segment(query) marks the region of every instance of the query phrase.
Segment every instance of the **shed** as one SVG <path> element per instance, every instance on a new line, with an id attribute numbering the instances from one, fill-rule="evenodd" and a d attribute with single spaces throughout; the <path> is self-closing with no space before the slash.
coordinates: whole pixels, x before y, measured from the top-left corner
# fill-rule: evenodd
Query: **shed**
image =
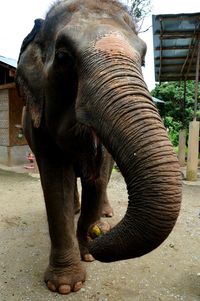
<path id="1" fill-rule="evenodd" d="M 23 103 L 21 99 L 18 94 L 15 84 L 14 80 L 17 64 L 16 60 L 0 56 L 0 163 L 7 166 L 11 166 L 23 164 L 26 160 L 26 156 L 29 151 L 29 148 L 25 139 L 22 132 L 21 125 L 21 117 L 22 113 Z"/>
<path id="2" fill-rule="evenodd" d="M 200 13 L 184 14 L 153 15 L 153 31 L 154 53 L 155 80 L 160 82 L 169 81 L 184 81 L 186 85 L 187 80 L 195 80 L 195 88 L 194 111 L 193 121 L 190 122 L 189 131 L 188 151 L 187 162 L 187 171 L 186 175 L 188 180 L 197 180 L 199 136 L 199 121 L 197 121 L 198 99 L 198 85 L 200 78 Z M 181 129 L 179 139 L 179 163 L 184 165 L 185 155 L 185 135 L 184 130 Z"/>

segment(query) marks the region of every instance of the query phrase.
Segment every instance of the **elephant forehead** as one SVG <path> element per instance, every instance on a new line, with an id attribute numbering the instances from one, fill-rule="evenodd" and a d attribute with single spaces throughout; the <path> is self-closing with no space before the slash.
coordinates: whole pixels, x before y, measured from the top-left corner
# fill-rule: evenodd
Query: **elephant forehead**
<path id="1" fill-rule="evenodd" d="M 95 44 L 95 48 L 96 50 L 105 52 L 111 55 L 114 54 L 118 53 L 126 56 L 134 60 L 139 58 L 139 54 L 122 35 L 117 32 L 112 32 L 100 38 Z"/>

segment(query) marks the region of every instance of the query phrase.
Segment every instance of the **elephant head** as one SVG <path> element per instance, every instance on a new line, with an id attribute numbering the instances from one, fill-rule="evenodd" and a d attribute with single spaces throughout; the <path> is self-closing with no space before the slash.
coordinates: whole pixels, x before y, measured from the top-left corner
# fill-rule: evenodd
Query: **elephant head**
<path id="1" fill-rule="evenodd" d="M 181 198 L 181 179 L 178 161 L 156 108 L 153 103 L 142 75 L 141 66 L 143 62 L 146 50 L 145 43 L 138 37 L 134 22 L 124 7 L 116 1 L 66 0 L 57 3 L 49 12 L 41 25 L 21 54 L 17 71 L 17 81 L 26 99 L 27 105 L 35 127 L 44 127 L 49 131 L 54 132 L 55 139 L 64 143 L 64 137 L 77 125 L 83 125 L 91 129 L 102 142 L 111 154 L 119 167 L 127 185 L 128 197 L 128 207 L 124 218 L 108 233 L 94 240 L 89 246 L 91 254 L 97 259 L 105 262 L 137 257 L 146 254 L 160 245 L 167 237 L 173 228 L 179 213 Z"/>

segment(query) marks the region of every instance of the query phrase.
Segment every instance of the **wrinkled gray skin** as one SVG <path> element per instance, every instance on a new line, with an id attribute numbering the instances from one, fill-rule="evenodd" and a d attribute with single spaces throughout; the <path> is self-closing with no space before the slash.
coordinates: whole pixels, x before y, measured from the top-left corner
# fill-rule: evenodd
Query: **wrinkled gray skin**
<path id="1" fill-rule="evenodd" d="M 166 238 L 173 228 L 179 213 L 181 198 L 181 181 L 179 165 L 158 113 L 152 101 L 142 76 L 141 67 L 146 49 L 145 43 L 137 36 L 134 23 L 124 8 L 115 1 L 70 0 L 60 2 L 51 8 L 44 21 L 39 23 L 23 45 L 17 71 L 17 82 L 26 102 L 26 112 L 24 118 L 24 129 L 26 137 L 35 154 L 39 168 L 46 206 L 51 240 L 50 262 L 45 274 L 45 280 L 49 289 L 65 294 L 80 289 L 85 279 L 85 272 L 80 259 L 92 256 L 96 259 L 107 262 L 142 256 L 159 246 Z M 117 163 L 126 181 L 129 201 L 127 211 L 122 221 L 109 232 L 89 243 L 87 241 L 87 233 L 89 225 L 100 217 L 102 192 L 107 184 L 105 177 L 106 152 L 103 144 Z M 76 238 L 74 226 L 74 206 L 75 182 L 77 176 L 80 176 L 82 185 L 82 199 L 81 212 L 77 231 L 78 243 Z"/>

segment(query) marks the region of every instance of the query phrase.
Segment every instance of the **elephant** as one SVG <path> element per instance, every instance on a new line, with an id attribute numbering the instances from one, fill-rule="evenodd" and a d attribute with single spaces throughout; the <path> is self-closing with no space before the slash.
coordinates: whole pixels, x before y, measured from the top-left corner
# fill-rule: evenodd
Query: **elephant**
<path id="1" fill-rule="evenodd" d="M 107 190 L 106 190 L 108 182 L 109 182 L 113 167 L 114 167 L 114 161 L 110 154 L 109 154 L 105 148 L 104 147 L 105 154 L 103 158 L 104 158 L 104 162 L 102 165 L 101 179 L 104 183 L 104 185 L 102 185 L 101 198 L 101 204 L 100 202 L 101 210 L 101 217 L 112 217 L 114 214 L 113 208 L 111 206 L 108 199 Z M 79 199 L 79 194 L 78 190 L 77 181 L 75 182 L 74 193 L 74 210 L 75 214 L 79 213 L 80 211 L 81 205 Z"/>
<path id="2" fill-rule="evenodd" d="M 100 261 L 107 262 L 129 259 L 142 256 L 158 247 L 170 234 L 176 222 L 180 208 L 182 191 L 181 186 L 181 175 L 178 160 L 163 124 L 146 85 L 142 73 L 146 50 L 146 43 L 139 38 L 135 23 L 125 6 L 114 0 L 65 0 L 59 1 L 50 8 L 44 20 L 40 20 L 32 31 L 24 41 L 17 66 L 16 83 L 25 102 L 25 113 L 23 119 L 23 127 L 26 138 L 37 160 L 45 202 L 51 242 L 49 262 L 44 278 L 48 288 L 61 294 L 66 294 L 80 290 L 85 280 L 86 272 L 81 260 L 89 260 L 93 258 Z M 109 176 L 107 154 L 112 156 L 126 182 L 128 197 L 128 206 L 125 215 L 119 223 L 106 233 L 88 241 L 88 228 L 100 218 L 102 207 L 102 196 L 105 192 Z M 76 230 L 74 223 L 74 198 L 77 177 L 80 177 L 82 189 L 81 198 L 81 211 Z"/>

